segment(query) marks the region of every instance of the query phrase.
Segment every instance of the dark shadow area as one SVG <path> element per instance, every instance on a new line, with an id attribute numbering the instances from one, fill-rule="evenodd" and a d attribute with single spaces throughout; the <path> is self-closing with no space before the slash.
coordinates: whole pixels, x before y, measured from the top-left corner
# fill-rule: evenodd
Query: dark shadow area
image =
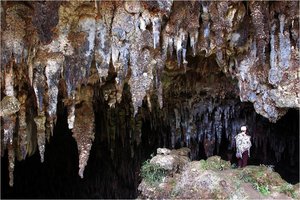
<path id="1" fill-rule="evenodd" d="M 78 156 L 77 145 L 67 124 L 67 110 L 62 106 L 58 106 L 58 117 L 53 136 L 46 146 L 45 163 L 40 163 L 40 157 L 38 152 L 24 161 L 16 161 L 14 176 L 14 187 L 8 187 L 8 163 L 7 152 L 1 159 L 1 198 L 74 198 L 136 198 L 138 194 L 137 188 L 140 181 L 139 171 L 141 165 L 151 154 L 156 153 L 156 148 L 161 147 L 171 148 L 171 136 L 169 127 L 162 122 L 157 106 L 157 102 L 153 102 L 152 112 L 149 111 L 145 102 L 133 122 L 131 116 L 133 111 L 131 103 L 131 98 L 128 86 L 124 89 L 122 102 L 114 108 L 109 108 L 101 95 L 95 98 L 95 137 L 88 162 L 82 180 L 78 174 Z M 242 114 L 237 116 L 246 120 L 252 140 L 251 156 L 249 160 L 249 165 L 257 165 L 261 164 L 274 165 L 274 169 L 286 180 L 293 184 L 299 182 L 299 110 L 292 109 L 281 119 L 275 124 L 255 113 L 253 107 L 240 103 Z M 234 164 L 236 161 L 234 148 L 229 148 L 230 140 L 223 131 L 219 148 L 215 144 L 214 154 L 220 155 L 222 159 L 229 160 Z M 206 159 L 204 144 L 192 138 L 189 143 L 194 160 Z M 177 141 L 175 147 L 179 148 L 188 144 L 185 136 L 181 135 Z M 62 105 L 61 100 L 58 105 Z"/>
<path id="2" fill-rule="evenodd" d="M 258 165 L 260 164 L 271 165 L 273 166 L 275 171 L 279 173 L 283 179 L 290 183 L 295 184 L 299 182 L 299 110 L 295 109 L 290 109 L 287 114 L 275 123 L 271 123 L 266 119 L 258 115 L 257 118 L 257 123 L 254 130 L 259 138 L 257 142 L 253 141 L 252 142 L 253 145 L 251 149 L 252 154 L 249 160 L 249 164 Z"/>
<path id="3" fill-rule="evenodd" d="M 158 131 L 154 134 L 149 122 L 145 121 L 142 125 L 142 133 L 140 142 L 135 139 L 137 133 L 134 132 L 130 124 L 132 107 L 130 103 L 121 102 L 116 108 L 110 108 L 103 101 L 102 97 L 95 98 L 95 139 L 92 146 L 89 159 L 84 172 L 84 177 L 82 180 L 78 174 L 78 155 L 77 144 L 72 136 L 72 132 L 68 129 L 67 118 L 67 109 L 62 106 L 58 108 L 58 117 L 53 136 L 50 140 L 46 147 L 44 164 L 40 162 L 40 157 L 38 151 L 32 156 L 23 161 L 16 161 L 14 176 L 14 186 L 9 188 L 8 171 L 8 157 L 6 152 L 5 156 L 1 158 L 1 198 L 48 198 L 55 199 L 70 198 L 74 199 L 83 198 L 113 198 L 117 199 L 124 198 L 128 198 L 132 199 L 137 197 L 137 188 L 140 180 L 139 173 L 141 163 L 145 161 L 156 149 L 160 144 Z M 123 101 L 130 102 L 131 96 L 128 94 L 129 88 L 127 88 L 124 93 Z M 58 105 L 63 105 L 60 101 Z"/>

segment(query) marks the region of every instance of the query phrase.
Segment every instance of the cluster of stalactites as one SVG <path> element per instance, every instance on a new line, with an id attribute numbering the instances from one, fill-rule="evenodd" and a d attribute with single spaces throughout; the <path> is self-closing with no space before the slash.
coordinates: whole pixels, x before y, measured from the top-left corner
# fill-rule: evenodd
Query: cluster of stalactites
<path id="1" fill-rule="evenodd" d="M 275 122 L 284 115 L 287 111 L 286 107 L 300 107 L 299 90 L 300 92 L 298 70 L 299 62 L 299 45 L 296 45 L 300 38 L 294 37 L 289 33 L 295 33 L 294 19 L 289 18 L 283 13 L 274 18 L 270 26 L 270 30 L 266 28 L 261 15 L 265 12 L 261 5 L 257 4 L 253 4 L 253 22 L 257 28 L 257 38 L 251 45 L 250 50 L 244 58 L 239 61 L 239 80 L 240 96 L 242 101 L 249 101 L 253 103 L 256 112 L 267 118 L 272 122 Z M 266 41 L 270 44 L 269 55 L 267 55 L 266 48 Z M 258 76 L 262 73 L 266 74 L 263 76 Z M 264 66 L 270 66 L 269 70 Z M 269 61 L 265 60 L 269 57 Z"/>
<path id="2" fill-rule="evenodd" d="M 13 184 L 13 176 L 15 161 L 15 151 L 13 142 L 14 140 L 14 135 L 16 123 L 16 115 L 15 113 L 19 111 L 20 107 L 20 103 L 17 99 L 15 95 L 16 95 L 14 91 L 14 77 L 13 68 L 12 61 L 4 70 L 4 75 L 5 79 L 4 80 L 5 84 L 4 89 L 4 94 L 6 95 L 1 102 L 1 108 L 0 106 L 1 115 L 3 118 L 3 138 L 1 142 L 2 149 L 1 150 L 2 156 L 6 147 L 8 151 L 9 167 L 9 185 L 12 186 Z"/>
<path id="3" fill-rule="evenodd" d="M 219 153 L 219 149 L 223 135 L 229 142 L 228 151 L 234 147 L 234 137 L 240 132 L 240 127 L 246 123 L 251 123 L 252 116 L 247 116 L 242 119 L 239 117 L 242 112 L 241 108 L 234 102 L 230 102 L 226 105 L 222 106 L 220 104 L 209 101 L 193 105 L 193 108 L 185 108 L 189 105 L 184 104 L 180 104 L 170 113 L 169 122 L 171 129 L 171 144 L 174 149 L 177 142 L 182 142 L 196 152 L 192 152 L 192 158 L 196 158 L 199 153 L 199 145 L 203 144 L 206 156 L 208 157 L 213 155 L 216 147 L 216 152 Z"/>

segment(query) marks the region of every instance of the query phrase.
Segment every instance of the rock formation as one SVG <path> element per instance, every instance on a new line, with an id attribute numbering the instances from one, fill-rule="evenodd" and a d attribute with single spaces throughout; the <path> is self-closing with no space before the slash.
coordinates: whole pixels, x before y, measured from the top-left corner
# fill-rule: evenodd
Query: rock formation
<path id="1" fill-rule="evenodd" d="M 123 137 L 118 131 L 117 124 L 130 117 L 131 121 L 125 128 L 132 130 L 132 144 L 140 142 L 142 121 L 149 120 L 154 131 L 167 126 L 171 133 L 171 147 L 180 141 L 190 147 L 203 142 L 207 157 L 213 155 L 215 144 L 220 144 L 223 131 L 229 140 L 237 133 L 239 126 L 254 119 L 256 115 L 248 115 L 246 109 L 239 102 L 252 102 L 256 112 L 274 123 L 287 113 L 289 108 L 300 108 L 299 35 L 299 1 L 281 2 L 264 2 L 260 1 L 240 2 L 221 2 L 201 1 L 181 2 L 169 0 L 150 1 L 63 1 L 25 2 L 7 1 L 1 2 L 1 136 L 1 155 L 7 148 L 9 156 L 10 183 L 12 187 L 15 157 L 21 160 L 39 150 L 41 161 L 44 162 L 45 144 L 50 141 L 57 118 L 58 101 L 60 97 L 68 111 L 68 124 L 78 145 L 79 159 L 79 174 L 82 178 L 94 138 L 95 114 L 99 100 L 109 105 L 105 120 L 107 126 L 108 142 L 113 143 L 115 137 Z M 130 98 L 124 97 L 126 87 L 130 92 Z M 196 155 L 199 148 L 193 148 L 191 154 Z M 273 139 L 275 151 L 280 151 Z M 260 135 L 253 136 L 258 143 Z M 143 103 L 147 103 L 148 108 L 142 108 Z M 125 109 L 116 111 L 123 104 Z M 291 141 L 291 145 L 295 147 L 295 142 Z"/>
<path id="2" fill-rule="evenodd" d="M 167 162 L 172 158 L 178 161 L 178 150 L 168 155 L 162 155 L 158 154 L 151 159 L 150 163 L 144 163 L 142 167 L 142 181 L 138 187 L 140 192 L 139 198 L 144 199 L 266 199 L 297 199 L 300 191 L 298 184 L 293 185 L 286 182 L 282 179 L 278 173 L 274 172 L 271 166 L 259 165 L 261 166 L 250 166 L 240 169 L 231 166 L 229 161 L 222 160 L 219 156 L 214 156 L 210 157 L 206 160 L 194 161 L 190 161 L 187 155 L 181 156 L 185 162 L 178 162 L 183 165 L 179 170 L 174 171 L 177 165 L 175 162 Z M 165 173 L 159 173 L 160 170 L 164 170 Z M 152 177 L 156 177 L 154 180 Z M 152 162 L 154 160 L 157 162 Z"/>

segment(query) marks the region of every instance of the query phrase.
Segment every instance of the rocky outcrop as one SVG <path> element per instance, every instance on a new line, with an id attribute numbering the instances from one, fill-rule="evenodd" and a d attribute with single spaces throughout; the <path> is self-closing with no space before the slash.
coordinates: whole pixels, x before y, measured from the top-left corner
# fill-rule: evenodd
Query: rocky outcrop
<path id="1" fill-rule="evenodd" d="M 93 98 L 98 95 L 95 88 L 102 87 L 104 100 L 112 109 L 121 103 L 125 86 L 129 85 L 133 110 L 129 115 L 141 120 L 146 114 L 141 109 L 143 101 L 147 102 L 153 126 L 164 123 L 171 126 L 173 146 L 177 140 L 180 133 L 184 132 L 184 142 L 190 144 L 193 137 L 206 144 L 205 149 L 207 155 L 212 155 L 214 143 L 220 143 L 222 129 L 228 130 L 227 135 L 234 134 L 242 122 L 234 119 L 237 99 L 253 103 L 256 112 L 274 122 L 281 118 L 289 108 L 296 108 L 300 107 L 299 68 L 299 17 L 298 12 L 299 2 L 207 2 L 203 1 L 179 2 L 157 0 L 149 2 L 130 1 L 124 2 L 97 1 L 93 2 L 1 2 L 1 95 L 3 99 L 1 105 L 1 113 L 3 120 L 2 155 L 8 143 L 11 175 L 13 170 L 15 154 L 22 160 L 35 151 L 37 142 L 42 162 L 45 149 L 45 143 L 49 140 L 56 122 L 58 95 L 61 91 L 64 104 L 68 111 L 68 124 L 77 142 L 80 159 L 79 173 L 82 178 L 94 135 Z M 195 131 L 197 115 L 201 121 L 199 131 Z M 171 94 L 182 98 L 186 94 L 193 95 L 185 98 L 185 103 Z M 140 121 L 136 119 L 135 130 L 140 126 Z M 216 123 L 212 124 L 209 118 L 215 118 Z M 198 105 L 207 105 L 205 109 Z M 224 117 L 226 122 L 220 123 Z M 189 109 L 194 112 L 184 112 Z"/>
<path id="2" fill-rule="evenodd" d="M 158 148 L 157 151 L 157 155 L 150 160 L 150 163 L 153 164 L 157 165 L 164 169 L 165 170 L 173 172 L 175 172 L 178 170 L 182 169 L 186 163 L 190 161 L 188 157 L 189 153 L 190 153 L 190 149 L 186 148 L 182 148 L 178 150 L 174 150 L 170 151 L 169 149 L 163 148 Z"/>
<path id="3" fill-rule="evenodd" d="M 205 160 L 186 162 L 184 167 L 174 173 L 169 173 L 161 174 L 162 178 L 155 182 L 149 180 L 150 174 L 156 174 L 157 170 L 148 171 L 148 174 L 144 175 L 143 179 L 138 188 L 140 192 L 139 198 L 162 199 L 249 199 L 260 199 L 264 198 L 281 199 L 298 199 L 299 188 L 295 184 L 294 186 L 286 182 L 275 172 L 273 170 L 271 166 L 250 166 L 240 169 L 232 168 L 229 161 L 225 161 L 216 155 Z M 162 155 L 158 154 L 150 160 L 155 160 L 158 166 L 168 171 L 170 169 L 165 167 L 164 163 L 170 155 Z M 149 165 L 146 163 L 142 166 L 142 170 L 145 165 Z"/>

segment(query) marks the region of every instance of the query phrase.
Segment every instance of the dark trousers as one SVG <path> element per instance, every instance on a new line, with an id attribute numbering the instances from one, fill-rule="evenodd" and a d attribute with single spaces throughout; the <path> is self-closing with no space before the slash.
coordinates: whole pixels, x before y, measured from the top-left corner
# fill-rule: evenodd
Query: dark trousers
<path id="1" fill-rule="evenodd" d="M 247 166 L 248 156 L 248 151 L 246 151 L 242 154 L 242 158 L 238 158 L 238 167 L 243 167 Z"/>

